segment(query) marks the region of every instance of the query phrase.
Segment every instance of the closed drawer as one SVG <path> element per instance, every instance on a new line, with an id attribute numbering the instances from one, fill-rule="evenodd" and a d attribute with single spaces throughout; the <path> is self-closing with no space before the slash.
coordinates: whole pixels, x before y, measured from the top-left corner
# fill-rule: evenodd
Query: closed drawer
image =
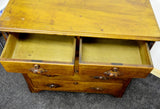
<path id="1" fill-rule="evenodd" d="M 102 76 L 108 78 L 143 78 L 147 76 L 153 68 L 148 48 L 147 43 L 142 41 L 119 40 L 108 39 L 88 38 L 81 38 L 80 43 L 80 49 L 79 68 L 79 74 L 82 75 L 98 76 Z"/>
<path id="2" fill-rule="evenodd" d="M 30 34 L 29 34 L 10 34 L 3 51 L 1 57 L 1 63 L 7 72 L 24 73 L 36 73 L 54 75 L 73 75 L 74 71 L 75 50 L 76 42 L 76 41 L 74 37 L 57 36 L 51 35 Z"/>
<path id="3" fill-rule="evenodd" d="M 123 83 L 124 81 L 128 81 L 128 79 L 115 79 L 117 78 L 110 79 L 106 79 L 101 77 L 93 76 L 85 76 L 77 74 L 75 74 L 72 76 L 57 75 L 50 75 L 36 74 L 30 73 L 29 72 L 28 77 L 32 79 L 37 80 L 39 79 L 43 81 L 50 80 L 58 80 L 65 81 L 63 80 L 70 81 L 75 81 L 90 82 L 103 82 L 118 83 Z"/>
<path id="4" fill-rule="evenodd" d="M 46 80 L 36 79 L 32 79 L 32 82 L 34 87 L 39 89 L 42 90 L 48 90 L 59 91 L 63 91 L 80 92 L 97 93 L 102 93 L 113 94 L 115 95 L 122 90 L 123 86 L 123 83 L 118 83 L 106 82 L 108 83 L 100 82 L 87 82 L 73 81 L 57 80 Z"/>

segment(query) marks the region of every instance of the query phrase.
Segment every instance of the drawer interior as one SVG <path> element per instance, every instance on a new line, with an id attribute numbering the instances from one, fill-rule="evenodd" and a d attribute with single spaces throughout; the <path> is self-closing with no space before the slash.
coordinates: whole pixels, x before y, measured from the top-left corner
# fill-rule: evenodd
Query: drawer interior
<path id="1" fill-rule="evenodd" d="M 75 41 L 74 37 L 56 36 L 52 35 L 34 34 L 10 34 L 5 47 L 1 56 L 1 58 L 10 59 L 14 59 L 31 60 L 48 61 L 73 63 L 75 56 Z"/>
<path id="2" fill-rule="evenodd" d="M 145 42 L 129 40 L 106 39 L 94 38 L 81 38 L 80 43 L 80 62 L 83 63 L 119 63 L 126 64 L 143 65 L 150 65 L 151 63 L 150 56 L 148 50 L 147 44 Z"/>

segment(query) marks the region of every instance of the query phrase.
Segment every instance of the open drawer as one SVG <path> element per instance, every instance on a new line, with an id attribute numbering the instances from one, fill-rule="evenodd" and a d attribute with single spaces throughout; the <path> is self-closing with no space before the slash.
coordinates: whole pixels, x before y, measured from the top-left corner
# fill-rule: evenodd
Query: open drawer
<path id="1" fill-rule="evenodd" d="M 142 41 L 120 40 L 108 39 L 88 38 L 81 38 L 80 41 L 80 48 L 79 67 L 79 74 L 82 75 L 97 76 L 103 78 L 143 78 L 147 76 L 151 71 L 153 69 L 152 62 L 151 60 L 147 43 Z"/>
<path id="2" fill-rule="evenodd" d="M 24 73 L 41 73 L 51 75 L 73 75 L 74 71 L 75 52 L 76 40 L 74 37 L 56 36 L 52 35 L 32 34 L 10 34 L 3 51 L 1 57 L 1 63 L 7 72 Z"/>

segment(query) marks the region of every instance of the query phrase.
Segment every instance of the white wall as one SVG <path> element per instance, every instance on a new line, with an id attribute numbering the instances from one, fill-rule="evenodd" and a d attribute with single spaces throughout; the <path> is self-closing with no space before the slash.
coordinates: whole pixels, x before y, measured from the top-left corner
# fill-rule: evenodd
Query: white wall
<path id="1" fill-rule="evenodd" d="M 151 52 L 151 55 L 153 63 L 155 69 L 159 69 L 157 70 L 152 71 L 152 73 L 158 77 L 160 77 L 160 41 L 157 41 L 154 45 L 150 52 Z M 159 26 L 159 30 L 160 28 L 160 0 L 150 0 L 152 6 L 156 19 Z"/>
<path id="2" fill-rule="evenodd" d="M 152 6 L 156 19 L 160 29 L 160 0 L 150 0 Z"/>

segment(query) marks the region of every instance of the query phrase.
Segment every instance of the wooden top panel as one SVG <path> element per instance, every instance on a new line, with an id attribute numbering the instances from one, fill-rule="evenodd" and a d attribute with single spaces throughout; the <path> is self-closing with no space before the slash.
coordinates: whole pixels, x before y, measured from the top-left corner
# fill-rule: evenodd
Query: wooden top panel
<path id="1" fill-rule="evenodd" d="M 2 16 L 0 18 L 0 30 L 3 31 L 17 32 L 36 33 L 55 34 L 73 36 L 99 37 L 104 38 L 130 39 L 137 40 L 154 40 L 152 41 L 160 40 L 160 31 L 156 22 L 149 0 L 33 0 L 10 0 L 10 1 Z"/>

